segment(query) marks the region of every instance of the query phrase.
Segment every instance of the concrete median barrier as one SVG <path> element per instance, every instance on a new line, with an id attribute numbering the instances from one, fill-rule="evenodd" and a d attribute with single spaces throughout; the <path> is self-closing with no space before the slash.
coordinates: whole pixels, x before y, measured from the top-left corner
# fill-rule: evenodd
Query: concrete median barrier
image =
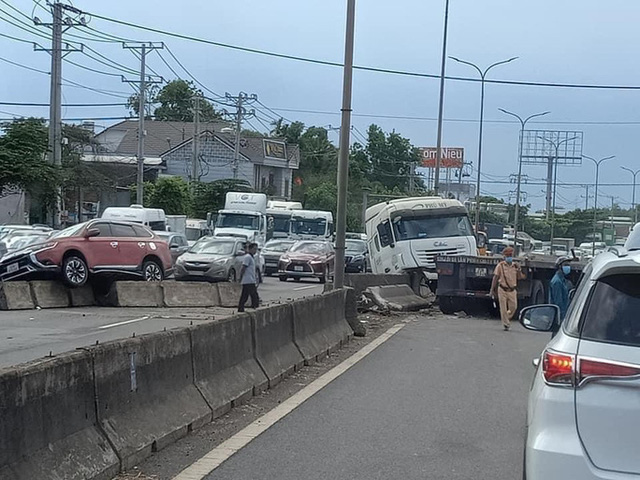
<path id="1" fill-rule="evenodd" d="M 341 289 L 318 296 L 299 300 L 292 303 L 294 327 L 294 342 L 302 354 L 307 364 L 312 363 L 338 348 L 344 343 L 348 341 L 353 334 L 353 331 L 345 319 L 345 292 Z"/>
<path id="2" fill-rule="evenodd" d="M 96 303 L 96 301 L 93 289 L 90 285 L 86 285 L 79 288 L 75 288 L 69 289 L 70 299 L 72 307 L 79 307 L 94 306 Z"/>
<path id="3" fill-rule="evenodd" d="M 370 287 L 365 290 L 364 295 L 381 308 L 386 310 L 405 311 L 415 311 L 429 307 L 432 303 L 433 299 L 429 300 L 416 295 L 408 285 L 389 285 L 385 286 Z"/>
<path id="4" fill-rule="evenodd" d="M 252 313 L 254 325 L 256 352 L 256 359 L 267 375 L 270 388 L 276 385 L 283 378 L 304 365 L 304 358 L 294 343 L 293 334 L 293 312 L 290 305 L 280 305 L 259 309 Z"/>
<path id="5" fill-rule="evenodd" d="M 164 303 L 162 286 L 160 282 L 130 281 L 117 281 L 112 284 L 107 297 L 103 303 L 105 303 L 110 306 L 123 307 L 163 307 Z"/>
<path id="6" fill-rule="evenodd" d="M 195 384 L 204 396 L 213 412 L 213 419 L 229 411 L 233 404 L 242 402 L 268 387 L 268 379 L 256 360 L 252 332 L 252 320 L 249 314 L 241 314 L 218 322 L 205 324 L 190 328 L 192 343 L 193 365 Z"/>
<path id="7" fill-rule="evenodd" d="M 187 282 L 165 281 L 162 285 L 165 306 L 170 307 L 210 307 L 219 306 L 220 300 L 217 287 L 213 284 L 200 282 Z"/>
<path id="8" fill-rule="evenodd" d="M 28 282 L 20 281 L 13 282 L 2 282 L 0 285 L 0 310 L 17 310 L 32 309 L 36 307 L 32 296 L 31 289 Z"/>
<path id="9" fill-rule="evenodd" d="M 69 290 L 63 283 L 56 281 L 30 281 L 30 285 L 35 304 L 41 308 L 62 308 L 69 307 L 70 303 Z"/>
<path id="10" fill-rule="evenodd" d="M 241 285 L 238 283 L 220 282 L 216 284 L 218 289 L 220 304 L 219 306 L 229 308 L 234 308 L 238 306 L 239 301 L 242 289 Z"/>
<path id="11" fill-rule="evenodd" d="M 128 469 L 163 447 L 211 420 L 211 410 L 193 383 L 190 333 L 188 329 L 180 329 L 107 343 L 90 349 L 94 356 L 98 419 L 110 441 L 121 459 L 122 468 Z"/>
<path id="12" fill-rule="evenodd" d="M 97 425 L 91 356 L 85 352 L 73 352 L 51 359 L 42 360 L 0 371 L 0 479 L 8 480 L 63 479 L 77 480 L 84 479 L 107 480 L 112 478 L 119 472 L 119 458 Z"/>
<path id="13" fill-rule="evenodd" d="M 353 288 L 355 291 L 356 298 L 360 298 L 365 289 L 371 286 L 392 285 L 396 285 L 403 284 L 410 285 L 410 278 L 408 274 L 383 274 L 362 273 L 358 274 L 345 274 L 344 286 Z M 327 292 L 332 290 L 332 285 L 326 285 L 324 291 Z"/>

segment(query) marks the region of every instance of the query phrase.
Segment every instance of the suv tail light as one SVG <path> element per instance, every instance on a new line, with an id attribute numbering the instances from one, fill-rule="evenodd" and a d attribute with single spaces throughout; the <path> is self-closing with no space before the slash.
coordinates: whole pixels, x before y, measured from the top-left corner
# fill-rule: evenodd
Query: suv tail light
<path id="1" fill-rule="evenodd" d="M 640 366 L 624 364 L 610 361 L 578 357 L 578 359 L 573 355 L 556 352 L 552 350 L 546 350 L 543 355 L 543 363 L 542 367 L 545 380 L 549 385 L 564 386 L 581 386 L 592 380 L 608 378 L 611 379 L 622 379 L 631 377 L 640 376 Z"/>
<path id="2" fill-rule="evenodd" d="M 543 374 L 546 382 L 553 385 L 573 385 L 574 373 L 575 356 L 555 352 L 551 350 L 546 350 L 543 355 Z"/>

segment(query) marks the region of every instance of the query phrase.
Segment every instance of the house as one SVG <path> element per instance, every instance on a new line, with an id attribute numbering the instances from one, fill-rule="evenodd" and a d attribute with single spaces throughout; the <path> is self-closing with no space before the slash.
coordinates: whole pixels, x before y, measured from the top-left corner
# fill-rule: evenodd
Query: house
<path id="1" fill-rule="evenodd" d="M 200 123 L 198 170 L 198 179 L 203 182 L 233 178 L 247 181 L 256 190 L 274 196 L 289 198 L 291 194 L 293 172 L 299 168 L 300 152 L 297 145 L 287 144 L 284 140 L 255 136 L 241 136 L 239 144 L 239 157 L 236 165 L 235 159 L 235 135 L 227 123 L 222 122 Z M 167 122 L 148 120 L 145 124 L 145 160 L 153 159 L 153 163 L 145 161 L 147 176 L 153 169 L 157 175 L 179 176 L 189 181 L 191 175 L 195 128 L 192 122 Z M 136 159 L 138 144 L 138 120 L 126 120 L 108 128 L 96 135 L 97 151 L 84 156 L 86 161 L 108 162 L 110 157 L 119 157 L 122 163 Z"/>

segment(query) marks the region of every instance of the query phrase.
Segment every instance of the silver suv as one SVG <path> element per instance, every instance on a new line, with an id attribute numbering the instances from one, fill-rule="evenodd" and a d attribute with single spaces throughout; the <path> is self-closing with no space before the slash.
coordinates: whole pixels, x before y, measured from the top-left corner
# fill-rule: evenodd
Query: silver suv
<path id="1" fill-rule="evenodd" d="M 559 309 L 551 304 L 525 308 L 521 314 L 521 323 L 529 330 L 557 332 L 541 355 L 529 399 L 525 456 L 525 478 L 530 480 L 591 479 L 628 480 L 640 478 L 640 456 L 637 449 L 640 436 L 640 251 L 628 251 L 619 247 L 598 255 L 585 269 L 563 323 L 559 325 Z"/>

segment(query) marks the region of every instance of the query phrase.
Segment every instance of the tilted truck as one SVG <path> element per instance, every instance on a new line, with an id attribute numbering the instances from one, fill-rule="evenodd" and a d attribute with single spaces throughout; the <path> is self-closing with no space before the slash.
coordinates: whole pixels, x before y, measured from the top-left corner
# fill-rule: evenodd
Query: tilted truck
<path id="1" fill-rule="evenodd" d="M 427 286 L 434 291 L 438 277 L 435 260 L 437 255 L 477 255 L 476 239 L 465 206 L 457 200 L 438 197 L 413 197 L 393 200 L 370 207 L 366 210 L 365 225 L 369 248 L 372 272 L 382 274 L 405 273 L 410 274 L 413 291 L 419 292 L 422 286 Z"/>
<path id="2" fill-rule="evenodd" d="M 495 311 L 490 290 L 495 268 L 502 259 L 502 256 L 485 256 L 456 255 L 452 256 L 437 256 L 436 261 L 438 276 L 437 289 L 436 293 L 441 311 L 448 314 L 463 310 L 468 314 L 476 314 Z M 557 269 L 555 265 L 557 257 L 548 255 L 529 255 L 513 259 L 519 263 L 526 278 L 518 281 L 517 290 L 519 307 L 539 304 L 548 302 L 549 283 Z M 576 285 L 584 264 L 576 260 L 570 263 L 572 271 L 569 276 L 569 280 Z"/>

